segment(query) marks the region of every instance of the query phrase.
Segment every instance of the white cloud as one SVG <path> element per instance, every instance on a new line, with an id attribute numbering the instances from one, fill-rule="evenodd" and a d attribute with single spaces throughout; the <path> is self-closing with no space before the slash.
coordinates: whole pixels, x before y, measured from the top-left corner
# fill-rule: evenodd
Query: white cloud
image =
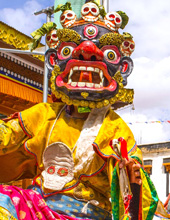
<path id="1" fill-rule="evenodd" d="M 170 67 L 169 65 L 170 61 L 170 57 L 166 57 L 158 62 L 155 61 L 147 58 L 142 58 L 134 59 L 134 67 L 135 65 L 134 71 L 133 71 L 131 76 L 129 77 L 128 86 L 134 88 L 135 92 L 135 104 L 136 108 L 143 109 L 147 109 L 156 107 L 157 108 L 170 108 L 169 96 L 170 94 Z"/>
<path id="2" fill-rule="evenodd" d="M 143 56 L 147 57 L 151 57 L 157 60 L 166 56 L 169 55 L 169 49 L 170 45 L 169 36 L 169 30 L 168 26 L 170 19 L 170 3 L 166 0 L 159 1 L 157 0 L 144 0 L 140 1 L 130 0 L 129 1 L 119 0 L 116 4 L 112 4 L 110 0 L 110 11 L 122 10 L 122 11 L 126 12 L 129 17 L 129 21 L 127 25 L 123 31 L 130 32 L 134 38 L 136 44 L 136 48 L 133 57 L 139 57 Z"/>
<path id="3" fill-rule="evenodd" d="M 149 115 L 146 111 L 145 114 L 140 113 L 136 113 L 136 111 L 130 109 L 130 108 L 122 111 L 121 110 L 116 112 L 124 119 L 124 120 L 128 125 L 132 131 L 137 142 L 137 144 L 144 144 L 162 142 L 170 141 L 170 137 L 169 133 L 170 127 L 170 123 L 167 122 L 167 120 L 161 121 L 159 117 L 163 112 L 164 111 L 152 111 Z"/>
<path id="4" fill-rule="evenodd" d="M 40 28 L 44 22 L 42 21 L 46 19 L 46 15 L 45 14 L 36 16 L 33 14 L 36 10 L 40 10 L 42 9 L 42 5 L 37 2 L 38 1 L 32 0 L 30 1 L 26 1 L 24 4 L 23 8 L 19 8 L 15 9 L 11 8 L 5 8 L 0 10 L 0 20 L 9 25 L 10 26 L 11 26 L 25 34 L 29 35 L 30 37 L 30 33 L 31 33 L 38 28 Z"/>
<path id="5" fill-rule="evenodd" d="M 128 79 L 128 88 L 133 88 L 135 92 L 135 96 L 134 100 L 135 112 L 130 109 L 117 111 L 124 118 L 126 122 L 134 122 L 130 126 L 135 136 L 138 143 L 150 143 L 155 142 L 170 141 L 170 137 L 169 133 L 170 127 L 170 123 L 165 122 L 170 119 L 170 103 L 169 99 L 170 95 L 170 55 L 169 51 L 170 45 L 169 36 L 170 32 L 168 26 L 170 19 L 170 3 L 166 0 L 159 1 L 157 0 L 145 0 L 141 1 L 129 0 L 130 1 L 119 0 L 115 5 L 110 3 L 110 10 L 114 11 L 119 10 L 126 12 L 129 17 L 129 22 L 123 31 L 129 32 L 133 35 L 136 46 L 134 53 L 132 56 L 134 63 L 134 69 L 131 75 Z M 166 121 L 159 123 L 146 123 L 152 121 Z M 142 123 L 135 123 L 140 122 Z"/>
<path id="6" fill-rule="evenodd" d="M 123 110 L 117 111 L 126 122 L 130 122 L 129 126 L 133 132 L 136 139 L 138 143 L 154 143 L 159 142 L 170 141 L 170 123 L 166 122 L 169 120 L 170 122 L 170 100 L 169 102 L 170 92 L 170 56 L 158 61 L 156 61 L 147 57 L 143 57 L 134 59 L 134 70 L 128 80 L 127 88 L 133 88 L 135 92 L 135 96 L 134 101 L 135 110 L 133 112 L 130 108 Z M 156 122 L 160 120 L 160 123 Z"/>

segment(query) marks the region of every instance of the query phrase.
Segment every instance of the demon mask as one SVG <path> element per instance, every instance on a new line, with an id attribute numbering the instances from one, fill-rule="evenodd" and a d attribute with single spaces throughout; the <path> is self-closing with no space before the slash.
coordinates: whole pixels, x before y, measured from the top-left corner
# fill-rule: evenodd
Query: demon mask
<path id="1" fill-rule="evenodd" d="M 108 13 L 105 17 L 105 19 L 99 18 L 99 7 L 95 4 L 91 2 L 84 4 L 81 11 L 82 15 L 82 18 L 77 20 L 68 28 L 57 30 L 57 35 L 59 39 L 60 43 L 57 50 L 49 51 L 46 52 L 46 57 L 49 58 L 51 53 L 55 53 L 54 60 L 55 65 L 52 73 L 51 82 L 52 93 L 58 98 L 59 98 L 68 105 L 72 105 L 93 108 L 98 108 L 118 102 L 123 102 L 127 104 L 132 103 L 133 99 L 133 90 L 123 88 L 127 83 L 127 79 L 133 68 L 133 63 L 130 57 L 129 57 L 133 49 L 129 41 L 129 47 L 126 46 L 128 41 L 125 36 L 117 31 L 120 25 L 122 29 L 123 20 L 121 15 L 125 16 L 125 12 L 113 13 Z M 46 59 L 48 63 L 51 59 Z"/>

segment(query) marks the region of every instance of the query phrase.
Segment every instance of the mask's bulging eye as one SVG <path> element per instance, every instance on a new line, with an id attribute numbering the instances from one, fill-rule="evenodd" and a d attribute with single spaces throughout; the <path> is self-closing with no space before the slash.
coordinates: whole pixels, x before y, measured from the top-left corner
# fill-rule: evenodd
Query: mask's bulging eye
<path id="1" fill-rule="evenodd" d="M 113 64 L 117 64 L 120 60 L 121 56 L 119 51 L 117 47 L 114 45 L 107 45 L 102 48 L 101 49 L 104 55 L 104 59 L 109 62 Z"/>
<path id="2" fill-rule="evenodd" d="M 70 58 L 74 49 L 77 47 L 77 44 L 76 44 L 72 42 L 62 42 L 58 49 L 57 54 L 59 60 L 64 60 Z"/>
<path id="3" fill-rule="evenodd" d="M 109 61 L 113 61 L 117 60 L 117 55 L 115 51 L 111 50 L 105 50 L 104 53 L 105 58 Z"/>
<path id="4" fill-rule="evenodd" d="M 62 51 L 63 56 L 68 56 L 70 53 L 70 48 L 69 47 L 65 47 Z"/>
<path id="5" fill-rule="evenodd" d="M 52 174 L 56 173 L 55 172 L 55 166 L 51 166 L 47 169 L 47 173 Z"/>
<path id="6" fill-rule="evenodd" d="M 115 54 L 113 51 L 109 51 L 107 54 L 108 59 L 113 60 L 115 60 L 116 55 Z"/>
<path id="7" fill-rule="evenodd" d="M 66 46 L 62 48 L 64 49 L 61 50 L 61 55 L 65 58 L 69 57 L 69 55 L 70 57 L 74 48 L 70 46 Z"/>

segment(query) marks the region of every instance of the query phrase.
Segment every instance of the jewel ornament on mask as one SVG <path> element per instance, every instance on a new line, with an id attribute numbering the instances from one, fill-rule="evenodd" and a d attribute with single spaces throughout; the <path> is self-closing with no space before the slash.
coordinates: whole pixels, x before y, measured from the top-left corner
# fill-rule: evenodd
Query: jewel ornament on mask
<path id="1" fill-rule="evenodd" d="M 75 12 L 74 12 L 71 10 L 67 10 L 65 11 L 61 14 L 60 19 L 61 25 L 65 28 L 67 28 L 74 24 L 74 23 L 76 20 L 76 16 Z"/>
<path id="2" fill-rule="evenodd" d="M 74 176 L 73 170 L 74 166 L 74 164 L 71 150 L 65 144 L 60 142 L 56 142 L 48 146 L 44 152 L 43 158 L 44 170 L 42 173 L 43 178 L 44 182 L 43 183 L 45 188 L 58 191 L 62 190 L 67 183 L 73 180 Z"/>
<path id="3" fill-rule="evenodd" d="M 116 31 L 120 28 L 122 23 L 122 19 L 120 15 L 116 12 L 109 12 L 111 13 L 107 13 L 105 17 L 104 16 L 105 25 L 111 29 L 112 31 Z"/>
<path id="4" fill-rule="evenodd" d="M 98 20 L 100 15 L 98 6 L 94 3 L 90 2 L 87 3 L 83 5 L 81 10 L 82 18 L 86 21 L 93 22 Z"/>
<path id="5" fill-rule="evenodd" d="M 120 50 L 124 56 L 130 56 L 134 50 L 135 48 L 135 44 L 133 40 L 127 40 L 123 41 L 123 42 L 120 47 Z"/>
<path id="6" fill-rule="evenodd" d="M 46 42 L 49 47 L 50 48 L 54 48 L 52 49 L 57 48 L 58 44 L 59 44 L 59 40 L 57 36 L 57 30 L 54 29 L 50 31 L 46 36 Z"/>
<path id="7" fill-rule="evenodd" d="M 84 36 L 88 38 L 88 39 L 92 39 L 96 37 L 98 33 L 98 28 L 95 26 L 91 24 L 90 24 L 86 26 L 85 25 L 84 32 Z"/>

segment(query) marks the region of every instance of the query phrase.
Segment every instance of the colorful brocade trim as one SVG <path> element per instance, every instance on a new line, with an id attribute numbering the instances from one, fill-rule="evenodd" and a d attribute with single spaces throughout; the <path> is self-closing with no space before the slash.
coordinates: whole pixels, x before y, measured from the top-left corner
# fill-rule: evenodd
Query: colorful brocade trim
<path id="1" fill-rule="evenodd" d="M 111 220 L 112 218 L 111 214 L 107 211 L 90 203 L 91 202 L 80 201 L 72 197 L 71 197 L 61 194 L 60 193 L 52 196 L 46 197 L 48 198 L 43 197 L 43 195 L 41 189 L 37 186 L 30 186 L 30 188 L 37 192 L 39 192 L 45 201 L 49 208 L 53 209 L 52 210 L 57 212 L 60 213 L 60 212 L 66 215 L 68 215 L 77 219 L 82 219 L 105 220 Z M 83 212 L 84 207 L 86 207 L 85 211 Z"/>
<path id="2" fill-rule="evenodd" d="M 0 219 L 3 220 L 18 220 L 18 218 L 16 218 L 10 214 L 7 210 L 2 207 L 0 207 Z"/>
<path id="3" fill-rule="evenodd" d="M 113 150 L 112 154 L 106 154 L 100 150 L 100 149 L 97 143 L 93 142 L 93 146 L 96 153 L 105 161 L 108 160 L 106 159 L 111 157 L 115 158 L 116 160 L 120 160 L 120 158 Z M 128 151 L 128 155 L 129 154 L 136 150 L 137 146 L 136 142 L 133 147 Z M 136 158 L 138 158 L 137 156 Z"/>
<path id="4" fill-rule="evenodd" d="M 25 127 L 22 119 L 21 113 L 18 114 L 18 120 L 19 118 L 20 125 L 22 128 L 25 134 L 30 138 L 33 136 L 30 134 L 29 133 Z"/>

